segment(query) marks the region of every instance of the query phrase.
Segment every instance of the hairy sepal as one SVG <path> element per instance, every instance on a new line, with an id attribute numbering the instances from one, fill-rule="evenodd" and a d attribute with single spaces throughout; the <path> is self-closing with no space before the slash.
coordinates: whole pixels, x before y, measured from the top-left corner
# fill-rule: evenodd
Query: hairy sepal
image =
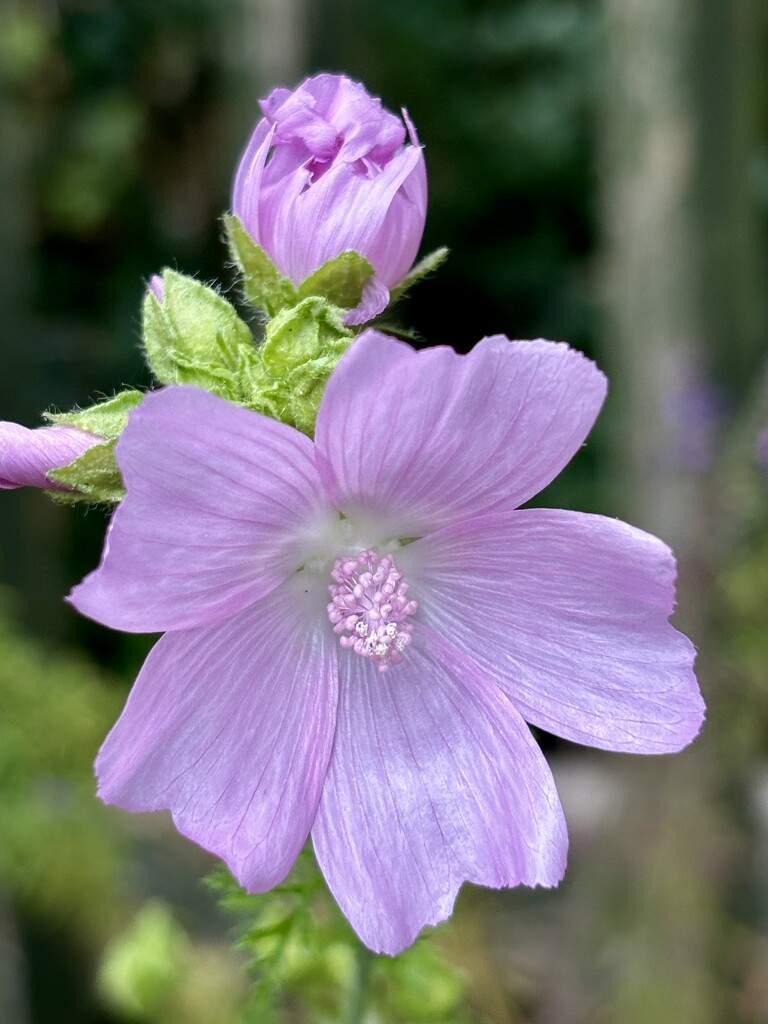
<path id="1" fill-rule="evenodd" d="M 67 503 L 85 502 L 92 503 L 115 504 L 121 501 L 125 493 L 123 481 L 115 457 L 116 439 L 112 438 L 87 450 L 78 458 L 64 467 L 50 471 L 48 477 L 65 486 L 70 490 L 52 490 L 47 493 L 57 501 Z"/>
<path id="2" fill-rule="evenodd" d="M 143 341 L 146 358 L 155 378 L 162 384 L 187 384 L 199 386 L 232 401 L 241 402 L 247 398 L 249 391 L 248 377 L 255 360 L 253 336 L 249 327 L 238 315 L 234 307 L 215 290 L 194 279 L 166 269 L 163 275 L 163 299 L 159 300 L 151 289 L 146 292 L 143 311 Z"/>
<path id="3" fill-rule="evenodd" d="M 231 213 L 223 218 L 228 247 L 232 259 L 241 274 L 243 293 L 247 301 L 258 308 L 263 309 L 269 317 L 274 317 L 282 310 L 296 304 L 299 300 L 298 292 L 291 280 L 280 272 L 262 247 L 251 238 L 240 220 Z"/>
<path id="4" fill-rule="evenodd" d="M 352 331 L 343 324 L 343 310 L 319 297 L 309 297 L 290 309 L 285 310 L 267 324 L 265 341 L 258 351 L 259 363 L 258 372 L 252 380 L 253 392 L 248 404 L 252 408 L 281 420 L 312 436 L 318 408 L 328 379 L 353 338 Z"/>
<path id="5" fill-rule="evenodd" d="M 334 305 L 346 310 L 356 308 L 362 300 L 365 285 L 375 274 L 374 266 L 363 256 L 354 250 L 348 250 L 327 261 L 303 281 L 298 290 L 300 298 L 319 296 L 325 298 Z"/>
<path id="6" fill-rule="evenodd" d="M 419 261 L 395 288 L 391 289 L 391 304 L 396 302 L 405 296 L 408 291 L 417 283 L 437 270 L 445 261 L 449 254 L 449 249 L 445 247 L 440 247 Z"/>
<path id="7" fill-rule="evenodd" d="M 85 409 L 75 409 L 65 413 L 46 412 L 43 417 L 51 423 L 72 426 L 84 431 L 109 439 L 118 438 L 127 424 L 130 412 L 138 406 L 144 396 L 143 392 L 133 389 L 128 389 L 108 399 L 99 402 Z"/>

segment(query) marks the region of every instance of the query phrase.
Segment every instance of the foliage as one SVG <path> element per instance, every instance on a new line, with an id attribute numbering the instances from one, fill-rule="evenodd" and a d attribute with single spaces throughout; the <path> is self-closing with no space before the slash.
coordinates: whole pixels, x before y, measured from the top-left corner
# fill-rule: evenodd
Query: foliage
<path id="1" fill-rule="evenodd" d="M 309 845 L 301 853 L 287 881 L 265 894 L 247 894 L 222 866 L 207 881 L 225 908 L 240 919 L 238 946 L 246 956 L 254 984 L 243 1024 L 281 1024 L 288 1009 L 314 1024 L 336 1024 L 349 1018 L 379 1024 L 479 1024 L 468 1008 L 466 983 L 443 955 L 433 934 L 422 938 L 395 958 L 378 956 L 363 948 L 328 892 Z M 352 1017 L 357 998 L 364 998 L 364 1013 Z"/>
<path id="2" fill-rule="evenodd" d="M 107 944 L 100 966 L 97 985 L 103 1004 L 124 1019 L 149 1024 L 209 1024 L 214 1020 L 219 1024 L 246 1024 L 242 1016 L 245 994 L 244 980 L 227 947 L 193 940 L 166 903 L 152 899 L 143 905 L 125 929 Z"/>
<path id="3" fill-rule="evenodd" d="M 120 867 L 116 837 L 105 824 L 102 806 L 95 800 L 91 763 L 96 750 L 119 707 L 118 694 L 110 689 L 103 674 L 78 652 L 44 652 L 30 640 L 19 636 L 10 614 L 10 592 L 0 591 L 0 792 L 0 888 L 9 888 L 18 901 L 36 913 L 44 913 L 56 920 L 99 931 L 106 929 L 120 905 L 118 878 Z"/>

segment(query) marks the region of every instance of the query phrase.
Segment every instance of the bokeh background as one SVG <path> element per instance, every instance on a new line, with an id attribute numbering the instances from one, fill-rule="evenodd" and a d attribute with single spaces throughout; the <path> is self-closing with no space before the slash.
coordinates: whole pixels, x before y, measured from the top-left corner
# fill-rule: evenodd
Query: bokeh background
<path id="1" fill-rule="evenodd" d="M 431 197 L 423 252 L 445 243 L 453 253 L 441 272 L 417 288 L 401 315 L 425 340 L 465 349 L 486 333 L 566 339 L 598 360 L 612 380 L 607 407 L 587 447 L 540 502 L 624 517 L 672 542 L 681 562 L 678 624 L 695 639 L 710 718 L 701 737 L 684 755 L 652 759 L 598 753 L 541 736 L 556 772 L 572 834 L 570 873 L 558 891 L 463 892 L 454 921 L 435 935 L 446 970 L 415 961 L 402 997 L 369 1019 L 387 1024 L 456 1020 L 511 1024 L 754 1024 L 768 1020 L 768 582 L 768 323 L 768 2 L 755 0 L 1 0 L 0 19 L 0 417 L 35 426 L 44 408 L 64 409 L 148 380 L 138 348 L 140 302 L 149 275 L 167 265 L 233 289 L 219 227 L 236 161 L 258 113 L 256 100 L 275 84 L 293 85 L 312 70 L 344 70 L 396 109 L 406 104 L 426 148 Z M 241 958 L 230 950 L 231 924 L 199 879 L 213 864 L 156 816 L 129 816 L 95 801 L 90 764 L 152 640 L 111 634 L 77 617 L 61 597 L 98 559 L 105 520 L 103 511 L 55 506 L 43 494 L 18 491 L 0 496 L 0 1020 L 5 1024 L 87 1024 L 267 1021 L 248 1012 Z M 334 1020 L 332 1003 L 314 1011 L 287 995 L 276 1020 Z"/>

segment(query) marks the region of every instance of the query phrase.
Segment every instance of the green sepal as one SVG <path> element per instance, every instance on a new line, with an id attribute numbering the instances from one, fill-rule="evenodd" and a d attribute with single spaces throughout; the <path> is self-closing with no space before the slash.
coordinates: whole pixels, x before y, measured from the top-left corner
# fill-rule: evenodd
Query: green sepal
<path id="1" fill-rule="evenodd" d="M 322 296 L 341 309 L 353 309 L 360 303 L 365 285 L 375 273 L 375 268 L 364 256 L 353 250 L 348 250 L 327 261 L 303 281 L 298 289 L 299 297 Z"/>
<path id="2" fill-rule="evenodd" d="M 48 477 L 72 489 L 68 491 L 54 490 L 48 491 L 49 495 L 59 501 L 71 503 L 82 502 L 115 504 L 122 500 L 125 490 L 121 475 L 114 454 L 117 439 L 110 439 L 104 443 L 93 446 L 72 462 L 65 466 L 48 472 Z"/>
<path id="3" fill-rule="evenodd" d="M 446 247 L 441 247 L 421 259 L 395 288 L 391 289 L 391 302 L 394 303 L 400 299 L 418 282 L 438 269 L 446 261 L 450 250 Z"/>
<path id="4" fill-rule="evenodd" d="M 251 238 L 240 220 L 231 213 L 224 217 L 225 232 L 230 255 L 241 274 L 244 296 L 251 304 L 266 311 L 269 317 L 274 317 L 284 310 L 296 305 L 305 298 L 318 296 L 343 309 L 352 309 L 360 303 L 365 285 L 375 272 L 374 266 L 363 256 L 354 250 L 345 251 L 327 261 L 310 275 L 296 288 L 289 278 L 281 273 L 262 247 Z"/>
<path id="5" fill-rule="evenodd" d="M 243 367 L 248 361 L 247 352 L 253 350 L 253 338 L 250 328 L 238 315 L 234 307 L 215 290 L 194 279 L 166 269 L 163 275 L 163 299 L 159 300 L 150 288 L 146 293 L 143 310 L 143 344 L 148 363 L 157 380 L 163 384 L 186 384 L 197 385 L 232 401 L 240 401 L 248 390 L 242 378 Z"/>
<path id="6" fill-rule="evenodd" d="M 88 408 L 81 410 L 75 410 L 65 413 L 45 413 L 44 418 L 50 422 L 75 427 L 84 431 L 110 439 L 118 437 L 126 427 L 130 412 L 137 407 L 144 397 L 144 392 L 131 389 L 122 392 L 109 399 L 99 402 Z"/>
<path id="7" fill-rule="evenodd" d="M 314 296 L 305 299 L 297 305 L 282 312 L 267 324 L 265 342 L 258 350 L 259 365 L 252 381 L 253 391 L 247 404 L 252 408 L 285 422 L 312 436 L 318 408 L 328 379 L 353 338 L 352 331 L 343 324 L 343 311 L 322 298 Z"/>
<path id="8" fill-rule="evenodd" d="M 261 246 L 250 237 L 242 223 L 235 215 L 228 214 L 223 217 L 228 247 L 232 259 L 242 275 L 242 284 L 245 297 L 251 304 L 266 311 L 269 316 L 273 317 L 283 309 L 296 304 L 300 300 L 297 291 L 290 279 L 281 273 Z"/>

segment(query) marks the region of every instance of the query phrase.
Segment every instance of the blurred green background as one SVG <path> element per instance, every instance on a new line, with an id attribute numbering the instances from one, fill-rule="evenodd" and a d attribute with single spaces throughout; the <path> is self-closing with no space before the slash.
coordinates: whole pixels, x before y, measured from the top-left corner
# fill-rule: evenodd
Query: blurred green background
<path id="1" fill-rule="evenodd" d="M 448 244 L 452 257 L 438 275 L 419 286 L 401 315 L 426 341 L 466 349 L 484 334 L 566 339 L 596 358 L 612 380 L 608 404 L 589 445 L 540 502 L 621 516 L 673 543 L 681 561 L 678 623 L 696 641 L 709 718 L 701 739 L 680 757 L 651 759 L 602 754 L 542 737 L 558 778 L 573 840 L 569 874 L 558 892 L 464 892 L 453 922 L 400 966 L 377 967 L 381 998 L 371 1022 L 474 1021 L 496 1024 L 755 1024 L 768 1020 L 768 458 L 756 441 L 767 424 L 768 2 L 761 0 L 4 0 L 0 4 L 0 417 L 35 426 L 44 408 L 67 408 L 148 380 L 137 348 L 140 302 L 148 276 L 166 264 L 231 289 L 218 217 L 227 208 L 233 168 L 257 117 L 257 97 L 317 70 L 344 70 L 395 109 L 406 105 L 426 148 L 431 200 L 423 251 Z M 176 835 L 161 816 L 132 816 L 100 806 L 94 796 L 90 765 L 151 641 L 109 633 L 74 615 L 61 598 L 98 560 L 105 521 L 102 511 L 54 506 L 42 494 L 19 491 L 0 496 L 0 1021 L 4 1024 L 267 1021 L 248 1002 L 239 957 L 230 951 L 231 923 L 199 880 L 212 861 Z M 332 987 L 345 985 L 344 950 L 334 946 L 313 996 L 282 998 L 275 1020 L 337 1020 Z M 309 976 L 294 956 L 285 982 Z"/>

